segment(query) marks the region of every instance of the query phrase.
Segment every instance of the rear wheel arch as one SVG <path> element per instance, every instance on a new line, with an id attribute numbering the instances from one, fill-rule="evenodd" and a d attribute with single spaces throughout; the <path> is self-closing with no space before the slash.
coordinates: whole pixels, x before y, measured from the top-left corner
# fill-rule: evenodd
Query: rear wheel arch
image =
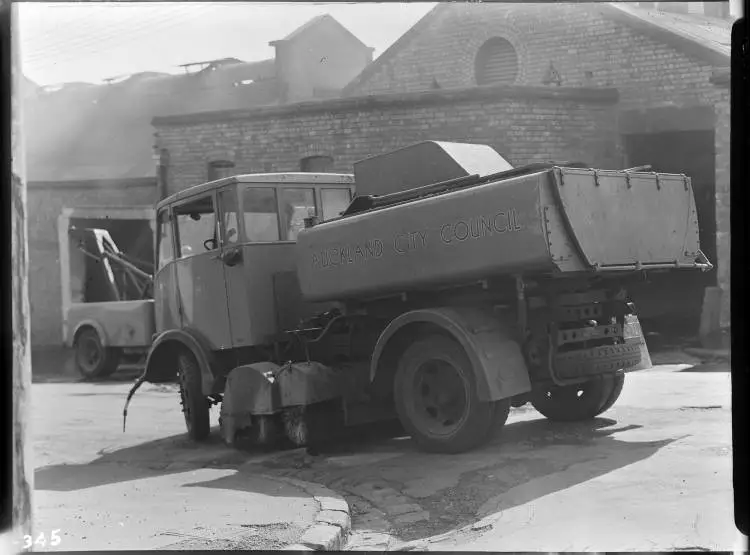
<path id="1" fill-rule="evenodd" d="M 100 324 L 94 320 L 84 320 L 78 324 L 74 331 L 73 336 L 72 345 L 75 346 L 77 341 L 83 333 L 90 329 L 96 332 L 103 347 L 108 347 L 109 340 L 106 332 Z"/>
<path id="2" fill-rule="evenodd" d="M 389 325 L 379 338 L 373 353 L 370 372 L 370 377 L 374 387 L 382 396 L 393 397 L 393 386 L 399 361 L 401 357 L 412 343 L 424 337 L 442 334 L 446 336 L 453 337 L 451 333 L 443 327 L 431 321 L 415 320 L 393 328 Z"/>
<path id="3" fill-rule="evenodd" d="M 398 316 L 382 332 L 376 344 L 371 362 L 370 377 L 376 391 L 381 392 L 392 386 L 399 358 L 409 345 L 425 335 L 443 335 L 454 339 L 464 350 L 471 363 L 478 394 L 482 401 L 495 401 L 531 391 L 531 384 L 527 367 L 519 345 L 513 338 L 508 323 L 492 311 L 467 307 L 445 307 L 415 310 Z"/>

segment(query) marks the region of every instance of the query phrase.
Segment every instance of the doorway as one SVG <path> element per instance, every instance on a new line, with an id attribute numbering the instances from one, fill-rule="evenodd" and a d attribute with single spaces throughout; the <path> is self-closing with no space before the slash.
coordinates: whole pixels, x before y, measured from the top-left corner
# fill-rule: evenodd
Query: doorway
<path id="1" fill-rule="evenodd" d="M 691 179 L 699 225 L 699 236 L 701 249 L 715 266 L 716 262 L 715 154 L 714 129 L 705 130 L 664 131 L 660 132 L 624 135 L 624 141 L 629 167 L 650 165 L 653 171 L 667 173 L 686 174 Z M 636 296 L 642 299 L 640 304 L 648 315 L 670 323 L 681 321 L 683 330 L 689 332 L 698 328 L 704 288 L 717 284 L 717 273 L 715 268 L 709 272 L 686 272 L 658 274 L 654 275 L 648 287 L 639 288 Z"/>

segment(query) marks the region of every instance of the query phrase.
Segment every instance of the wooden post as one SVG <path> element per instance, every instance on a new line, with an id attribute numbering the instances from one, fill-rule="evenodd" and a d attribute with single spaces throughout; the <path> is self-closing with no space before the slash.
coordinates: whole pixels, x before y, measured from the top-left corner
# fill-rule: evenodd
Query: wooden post
<path id="1" fill-rule="evenodd" d="M 18 5 L 7 0 L 0 0 L 5 21 L 10 20 L 11 34 L 10 38 L 11 72 L 11 141 L 12 171 L 10 187 L 11 221 L 12 326 L 13 348 L 12 378 L 13 382 L 12 431 L 13 448 L 12 491 L 13 496 L 11 541 L 15 552 L 24 551 L 24 535 L 33 537 L 32 516 L 33 471 L 31 456 L 30 417 L 31 365 L 28 284 L 28 270 L 25 165 L 24 153 L 22 109 L 24 84 L 20 61 L 18 32 L 19 28 Z"/>

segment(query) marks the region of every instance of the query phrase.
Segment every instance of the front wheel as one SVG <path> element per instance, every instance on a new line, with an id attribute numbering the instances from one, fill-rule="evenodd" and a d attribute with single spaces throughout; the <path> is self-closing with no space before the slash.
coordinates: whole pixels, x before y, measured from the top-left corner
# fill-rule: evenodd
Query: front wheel
<path id="1" fill-rule="evenodd" d="M 181 403 L 189 437 L 197 442 L 206 439 L 210 432 L 210 406 L 202 391 L 200 368 L 192 355 L 187 353 L 179 353 L 178 358 L 178 374 L 180 389 Z"/>
<path id="2" fill-rule="evenodd" d="M 503 421 L 504 406 L 498 410 L 494 403 L 479 401 L 472 366 L 464 350 L 456 341 L 442 336 L 436 335 L 419 340 L 406 349 L 399 362 L 394 384 L 395 405 L 401 423 L 419 446 L 426 451 L 445 453 L 458 453 L 470 450 L 488 440 L 495 422 Z"/>
<path id="3" fill-rule="evenodd" d="M 624 375 L 605 376 L 582 383 L 568 386 L 557 386 L 535 392 L 532 396 L 531 402 L 535 409 L 550 420 L 570 422 L 591 419 L 610 409 L 619 397 L 624 385 Z"/>

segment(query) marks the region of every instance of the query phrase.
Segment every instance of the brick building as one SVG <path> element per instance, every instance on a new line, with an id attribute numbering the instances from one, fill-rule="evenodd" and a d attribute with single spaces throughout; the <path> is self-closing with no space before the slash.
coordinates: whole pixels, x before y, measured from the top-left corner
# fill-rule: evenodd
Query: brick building
<path id="1" fill-rule="evenodd" d="M 143 218 L 144 207 L 151 207 L 161 195 L 158 173 L 166 154 L 154 149 L 152 118 L 161 115 L 255 106 L 282 105 L 291 101 L 339 96 L 341 89 L 371 62 L 373 49 L 365 45 L 332 17 L 325 15 L 313 19 L 286 37 L 271 44 L 275 47 L 275 57 L 257 62 L 244 62 L 234 58 L 186 64 L 184 75 L 171 75 L 152 72 L 114 78 L 103 84 L 69 83 L 59 87 L 38 87 L 29 81 L 25 98 L 26 151 L 28 174 L 29 281 L 31 305 L 31 341 L 35 348 L 60 345 L 62 339 L 61 286 L 57 220 L 64 208 L 89 207 L 88 213 L 103 219 L 127 220 L 110 231 L 122 249 L 140 258 L 149 259 L 153 256 L 151 228 Z M 226 170 L 225 164 L 219 163 L 210 167 L 211 177 Z"/>
<path id="2" fill-rule="evenodd" d="M 235 110 L 155 118 L 159 148 L 169 151 L 168 186 L 173 191 L 206 180 L 206 167 L 214 159 L 230 160 L 236 172 L 304 170 L 311 159 L 335 171 L 351 171 L 352 161 L 427 138 L 492 144 L 516 166 L 535 160 L 579 160 L 605 169 L 651 164 L 655 170 L 690 174 L 696 191 L 704 250 L 718 266 L 712 274 L 695 278 L 684 290 L 666 285 L 651 305 L 660 303 L 665 311 L 677 306 L 695 315 L 700 309 L 702 287 L 718 282 L 724 291 L 722 322 L 729 323 L 729 61 L 731 21 L 723 4 L 703 3 L 699 9 L 678 4 L 665 11 L 650 4 L 508 4 L 442 3 L 432 10 L 344 89 L 344 99 L 269 108 Z"/>

